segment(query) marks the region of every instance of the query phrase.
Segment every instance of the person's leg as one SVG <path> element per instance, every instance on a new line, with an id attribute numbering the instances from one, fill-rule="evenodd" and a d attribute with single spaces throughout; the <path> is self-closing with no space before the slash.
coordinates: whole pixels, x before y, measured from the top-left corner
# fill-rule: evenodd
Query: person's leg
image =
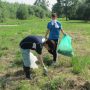
<path id="1" fill-rule="evenodd" d="M 23 68 L 26 78 L 31 79 L 30 74 L 30 67 L 27 67 L 23 65 Z"/>
<path id="2" fill-rule="evenodd" d="M 53 61 L 56 62 L 57 56 L 56 48 L 53 52 Z"/>
<path id="3" fill-rule="evenodd" d="M 58 40 L 54 40 L 55 44 L 55 49 L 53 51 L 53 61 L 56 62 L 57 56 L 57 48 Z"/>
<path id="4" fill-rule="evenodd" d="M 31 79 L 30 64 L 31 64 L 30 59 L 30 49 L 21 49 L 23 60 L 23 67 L 26 78 Z"/>

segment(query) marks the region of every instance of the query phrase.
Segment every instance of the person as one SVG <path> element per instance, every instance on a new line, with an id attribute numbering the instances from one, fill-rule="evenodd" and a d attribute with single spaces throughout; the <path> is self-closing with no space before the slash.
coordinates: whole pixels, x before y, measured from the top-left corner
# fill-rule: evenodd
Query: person
<path id="1" fill-rule="evenodd" d="M 53 56 L 53 64 L 56 64 L 57 55 L 57 51 L 56 51 L 59 38 L 60 35 L 60 31 L 64 34 L 62 35 L 66 35 L 66 33 L 64 33 L 64 29 L 63 31 L 62 26 L 60 22 L 58 21 L 57 20 L 57 14 L 56 13 L 52 13 L 51 19 L 53 19 L 49 22 L 48 22 L 47 26 L 47 30 L 45 36 L 45 38 L 48 40 L 46 42 L 48 48 L 49 46 L 48 52 L 52 54 Z M 52 44 L 53 42 L 54 46 L 53 48 Z M 47 37 L 48 35 L 49 33 L 49 37 Z"/>
<path id="2" fill-rule="evenodd" d="M 29 36 L 25 37 L 22 41 L 21 39 L 20 46 L 23 58 L 23 67 L 26 78 L 31 79 L 32 79 L 32 75 L 31 77 L 32 73 L 31 75 L 30 61 L 30 54 L 29 54 L 31 50 L 35 50 L 38 54 L 39 59 L 38 59 L 40 62 L 44 70 L 44 74 L 47 74 L 47 67 L 46 69 L 44 62 L 43 64 L 42 54 L 41 56 L 42 52 L 43 44 L 45 42 L 45 38 L 41 36 Z"/>

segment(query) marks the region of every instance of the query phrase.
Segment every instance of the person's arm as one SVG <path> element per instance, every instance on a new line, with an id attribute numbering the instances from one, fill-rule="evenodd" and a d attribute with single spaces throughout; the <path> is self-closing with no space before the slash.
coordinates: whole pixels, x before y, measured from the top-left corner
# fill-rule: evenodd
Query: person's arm
<path id="1" fill-rule="evenodd" d="M 42 67 L 46 67 L 45 66 L 43 62 L 42 55 L 38 55 L 38 59 L 42 66 Z"/>
<path id="2" fill-rule="evenodd" d="M 46 40 L 48 35 L 49 34 L 50 30 L 47 30 L 45 36 Z"/>
<path id="3" fill-rule="evenodd" d="M 62 34 L 65 35 L 66 35 L 66 34 L 62 28 L 61 30 Z"/>
<path id="4" fill-rule="evenodd" d="M 47 75 L 48 73 L 47 67 L 46 69 L 44 62 L 43 61 L 42 55 L 40 55 L 39 54 L 38 59 L 42 66 L 44 70 L 44 75 Z"/>

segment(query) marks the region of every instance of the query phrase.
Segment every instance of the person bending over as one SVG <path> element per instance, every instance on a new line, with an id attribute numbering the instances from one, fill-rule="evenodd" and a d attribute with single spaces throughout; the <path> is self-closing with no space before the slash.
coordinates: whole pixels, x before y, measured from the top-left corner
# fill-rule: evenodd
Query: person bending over
<path id="1" fill-rule="evenodd" d="M 45 74 L 47 73 L 47 69 L 44 64 L 43 61 L 41 53 L 42 55 L 42 49 L 45 42 L 45 38 L 41 36 L 28 36 L 26 37 L 20 42 L 20 46 L 22 54 L 23 60 L 23 67 L 25 74 L 26 78 L 31 79 L 32 77 L 31 78 L 31 73 L 30 62 L 31 64 L 30 59 L 30 53 L 29 55 L 30 51 L 30 50 L 34 50 L 38 53 L 39 57 L 39 59 L 38 59 L 40 62 L 44 70 Z"/>

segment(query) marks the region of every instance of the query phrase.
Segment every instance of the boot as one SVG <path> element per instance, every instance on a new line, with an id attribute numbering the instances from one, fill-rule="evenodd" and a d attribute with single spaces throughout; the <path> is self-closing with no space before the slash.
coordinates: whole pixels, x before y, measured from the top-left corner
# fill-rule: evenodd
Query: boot
<path id="1" fill-rule="evenodd" d="M 30 69 L 30 67 L 27 67 L 23 66 L 24 72 L 27 79 L 32 79 Z"/>

